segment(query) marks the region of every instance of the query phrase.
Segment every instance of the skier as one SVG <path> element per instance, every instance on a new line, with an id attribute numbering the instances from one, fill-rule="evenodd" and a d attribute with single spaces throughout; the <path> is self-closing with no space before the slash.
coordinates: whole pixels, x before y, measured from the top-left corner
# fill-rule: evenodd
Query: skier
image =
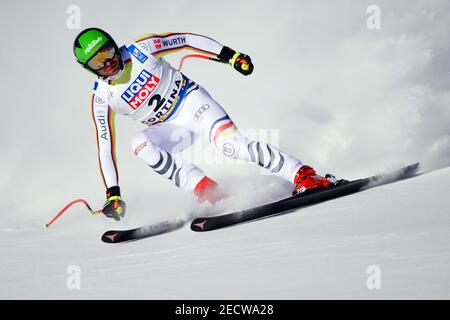
<path id="1" fill-rule="evenodd" d="M 193 193 L 198 197 L 198 201 L 214 203 L 229 196 L 213 179 L 204 174 L 200 168 L 175 156 L 178 141 L 173 141 L 172 134 L 181 127 L 194 135 L 204 136 L 226 156 L 255 163 L 269 170 L 276 175 L 294 184 L 294 194 L 310 189 L 327 187 L 330 181 L 316 174 L 314 169 L 304 164 L 298 159 L 265 142 L 249 140 L 241 133 L 222 107 L 209 94 L 204 88 L 170 65 L 162 56 L 186 48 L 201 52 L 208 56 L 229 64 L 236 70 L 246 76 L 253 72 L 253 63 L 248 55 L 238 52 L 207 37 L 190 33 L 174 33 L 143 35 L 126 45 L 119 48 L 111 36 L 106 32 L 98 28 L 88 28 L 79 33 L 74 42 L 73 48 L 76 59 L 83 67 L 99 77 L 94 83 L 91 101 L 92 115 L 96 128 L 99 164 L 101 173 L 106 189 L 106 201 L 102 211 L 108 217 L 118 220 L 125 215 L 125 203 L 121 198 L 115 152 L 114 114 L 118 113 L 129 117 L 146 125 L 146 129 L 138 133 L 132 140 L 132 149 L 135 155 L 139 157 L 157 173 L 171 180 L 176 186 Z"/>

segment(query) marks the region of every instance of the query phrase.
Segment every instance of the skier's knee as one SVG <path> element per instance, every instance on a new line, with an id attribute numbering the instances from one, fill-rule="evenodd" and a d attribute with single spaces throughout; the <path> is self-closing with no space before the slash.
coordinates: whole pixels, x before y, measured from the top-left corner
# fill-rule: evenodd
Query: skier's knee
<path id="1" fill-rule="evenodd" d="M 135 135 L 132 139 L 131 143 L 131 147 L 134 155 L 138 156 L 141 150 L 147 146 L 150 142 L 149 143 L 148 139 L 144 133 L 140 132 L 139 133 Z"/>
<path id="2" fill-rule="evenodd" d="M 244 136 L 242 134 L 239 130 L 235 130 L 235 131 L 229 134 L 230 135 L 225 135 L 214 144 L 222 154 L 228 157 L 238 159 L 242 159 L 246 158 L 244 151 L 248 143 L 248 139 Z"/>

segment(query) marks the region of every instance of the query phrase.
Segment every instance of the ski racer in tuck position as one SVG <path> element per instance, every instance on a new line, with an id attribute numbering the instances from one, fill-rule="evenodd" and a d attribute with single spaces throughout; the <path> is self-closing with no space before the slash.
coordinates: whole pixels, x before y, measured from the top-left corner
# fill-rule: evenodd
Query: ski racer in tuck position
<path id="1" fill-rule="evenodd" d="M 99 164 L 102 178 L 106 188 L 106 201 L 101 211 L 108 217 L 118 220 L 125 215 L 125 203 L 121 198 L 115 152 L 114 114 L 118 113 L 145 124 L 148 128 L 136 134 L 131 143 L 133 152 L 157 173 L 171 180 L 176 186 L 194 194 L 198 197 L 198 201 L 214 203 L 228 197 L 228 193 L 198 167 L 187 162 L 174 154 L 177 141 L 173 141 L 171 133 L 181 128 L 197 135 L 203 136 L 216 146 L 225 156 L 252 162 L 267 169 L 275 175 L 292 183 L 294 187 L 293 194 L 307 190 L 327 187 L 331 181 L 316 174 L 314 169 L 304 164 L 298 159 L 265 142 L 250 140 L 242 134 L 219 103 L 214 100 L 204 88 L 170 65 L 162 56 L 186 48 L 202 52 L 208 56 L 229 64 L 236 70 L 246 76 L 253 72 L 253 63 L 248 55 L 238 52 L 207 37 L 190 33 L 175 33 L 144 35 L 119 48 L 111 36 L 106 32 L 98 28 L 88 28 L 79 33 L 74 42 L 73 49 L 77 61 L 85 68 L 98 77 L 94 83 L 91 101 L 92 116 L 96 127 Z"/>

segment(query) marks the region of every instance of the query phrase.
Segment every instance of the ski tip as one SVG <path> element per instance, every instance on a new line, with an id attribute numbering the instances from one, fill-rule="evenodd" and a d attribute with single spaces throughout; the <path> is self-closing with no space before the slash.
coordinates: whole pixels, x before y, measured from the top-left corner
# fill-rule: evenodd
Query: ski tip
<path id="1" fill-rule="evenodd" d="M 419 162 L 415 162 L 417 163 L 412 164 L 409 166 L 407 167 L 412 168 L 418 168 L 419 167 L 421 163 Z"/>
<path id="2" fill-rule="evenodd" d="M 416 163 L 410 165 L 406 167 L 402 170 L 404 174 L 410 173 L 414 173 L 418 171 L 420 167 L 421 163 L 420 162 L 416 162 Z"/>

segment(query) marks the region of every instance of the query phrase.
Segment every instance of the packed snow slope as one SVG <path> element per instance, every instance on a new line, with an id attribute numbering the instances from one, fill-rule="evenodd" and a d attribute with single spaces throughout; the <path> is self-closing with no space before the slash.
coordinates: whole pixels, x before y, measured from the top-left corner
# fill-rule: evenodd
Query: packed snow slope
<path id="1" fill-rule="evenodd" d="M 0 88 L 2 96 L 0 135 L 0 242 L 0 298 L 171 298 L 414 298 L 449 297 L 449 232 L 448 202 L 450 154 L 450 47 L 447 34 L 450 29 L 450 3 L 446 0 L 377 0 L 375 9 L 373 0 L 285 0 L 211 2 L 207 0 L 135 1 L 126 5 L 121 2 L 77 0 L 43 1 L 1 0 L 0 23 L 2 46 Z M 422 162 L 424 175 L 283 216 L 207 234 L 195 234 L 186 229 L 132 244 L 113 246 L 100 243 L 100 235 L 109 228 L 128 228 L 181 216 L 195 209 L 194 198 L 173 186 L 132 154 L 129 142 L 145 126 L 116 115 L 117 156 L 121 191 L 129 211 L 124 222 L 117 223 L 99 216 L 91 217 L 81 205 L 72 208 L 47 231 L 40 228 L 68 202 L 83 197 L 97 210 L 105 202 L 105 190 L 99 173 L 94 129 L 89 104 L 94 76 L 76 64 L 72 51 L 73 40 L 81 29 L 96 26 L 107 30 L 121 46 L 142 33 L 190 32 L 205 35 L 252 57 L 256 69 L 246 78 L 228 66 L 199 59 L 186 60 L 182 72 L 206 88 L 248 137 L 268 141 L 317 169 L 319 173 L 330 172 L 341 178 L 355 179 L 418 161 Z M 288 195 L 292 186 L 263 173 L 256 165 L 229 161 L 202 139 L 183 158 L 196 164 L 236 197 L 212 210 L 218 213 L 262 203 Z M 380 266 L 381 290 L 367 290 L 368 266 Z M 68 269 L 81 271 L 81 290 L 68 290 Z M 176 67 L 185 52 L 165 57 Z M 379 28 L 368 28 L 368 24 L 379 10 Z M 206 206 L 195 210 L 208 211 Z"/>
<path id="2" fill-rule="evenodd" d="M 107 222 L 105 218 L 89 216 L 83 208 L 76 209 L 48 230 L 41 229 L 42 222 L 39 218 L 23 219 L 11 224 L 1 223 L 0 236 L 2 251 L 0 298 L 20 298 L 41 299 L 54 298 L 77 299 L 345 299 L 450 298 L 450 214 L 449 209 L 450 167 L 402 181 L 370 189 L 363 192 L 278 216 L 230 228 L 204 233 L 193 233 L 188 227 L 149 239 L 118 245 L 105 244 L 100 241 L 101 233 L 109 228 L 117 228 L 120 224 Z M 135 215 L 147 214 L 149 222 L 175 216 L 182 211 L 163 212 L 149 208 L 147 212 L 128 212 Z M 370 279 L 373 266 L 379 271 L 379 289 L 369 290 L 367 283 Z M 70 286 L 73 265 L 80 271 L 80 289 L 70 290 Z"/>

